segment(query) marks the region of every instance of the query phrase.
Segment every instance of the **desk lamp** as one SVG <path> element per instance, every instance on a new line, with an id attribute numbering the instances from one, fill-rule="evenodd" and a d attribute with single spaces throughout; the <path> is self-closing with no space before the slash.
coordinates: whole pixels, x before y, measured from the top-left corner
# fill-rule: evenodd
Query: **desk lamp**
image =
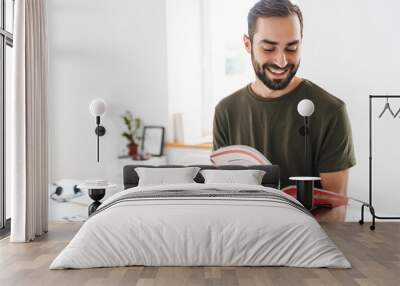
<path id="1" fill-rule="evenodd" d="M 301 136 L 304 133 L 305 141 L 305 148 L 304 177 L 289 177 L 290 180 L 296 181 L 297 193 L 297 198 L 307 209 L 311 210 L 313 207 L 313 195 L 314 181 L 321 179 L 318 177 L 308 177 L 309 156 L 308 152 L 309 136 L 309 118 L 314 112 L 314 105 L 312 101 L 308 99 L 303 99 L 298 103 L 297 110 L 300 115 L 304 118 L 304 131 L 303 133 L 301 129 Z"/>
<path id="2" fill-rule="evenodd" d="M 90 113 L 96 118 L 96 122 L 97 126 L 95 129 L 95 133 L 97 136 L 97 162 L 99 162 L 99 137 L 104 135 L 106 131 L 104 127 L 100 125 L 100 117 L 104 115 L 106 111 L 107 106 L 105 101 L 99 98 L 98 98 L 91 101 L 89 107 Z"/>

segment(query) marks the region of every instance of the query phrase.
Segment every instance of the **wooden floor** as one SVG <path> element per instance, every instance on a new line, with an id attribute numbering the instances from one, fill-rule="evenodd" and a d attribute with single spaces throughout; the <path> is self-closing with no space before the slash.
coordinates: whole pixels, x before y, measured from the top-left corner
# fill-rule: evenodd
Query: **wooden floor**
<path id="1" fill-rule="evenodd" d="M 35 285 L 66 285 L 70 286 L 79 285 L 165 285 L 169 286 L 188 285 L 253 285 L 257 286 L 266 285 L 382 285 L 400 285 L 400 223 L 388 222 L 379 222 L 375 231 L 370 231 L 367 225 L 360 226 L 356 223 L 326 224 L 323 227 L 344 253 L 354 267 L 348 270 L 332 269 L 312 269 L 281 267 L 133 267 L 90 269 L 84 270 L 48 270 L 49 265 L 54 258 L 59 253 L 80 227 L 81 223 L 67 223 L 51 224 L 49 233 L 37 241 L 27 244 L 10 244 L 7 238 L 0 241 L 0 286 Z"/>

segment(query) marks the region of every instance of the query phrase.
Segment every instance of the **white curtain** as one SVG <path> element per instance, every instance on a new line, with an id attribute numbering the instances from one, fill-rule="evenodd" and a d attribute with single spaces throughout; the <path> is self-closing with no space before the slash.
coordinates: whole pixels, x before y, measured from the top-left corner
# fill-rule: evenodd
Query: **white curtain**
<path id="1" fill-rule="evenodd" d="M 10 169 L 9 176 L 11 192 L 11 231 L 10 242 L 26 242 L 30 241 L 46 232 L 48 228 L 48 165 L 47 104 L 48 58 L 46 0 L 15 0 L 14 43 L 13 51 L 14 55 L 13 88 L 10 100 L 11 109 L 9 113 L 9 131 L 6 136 L 10 136 L 10 153 L 8 165 Z"/>

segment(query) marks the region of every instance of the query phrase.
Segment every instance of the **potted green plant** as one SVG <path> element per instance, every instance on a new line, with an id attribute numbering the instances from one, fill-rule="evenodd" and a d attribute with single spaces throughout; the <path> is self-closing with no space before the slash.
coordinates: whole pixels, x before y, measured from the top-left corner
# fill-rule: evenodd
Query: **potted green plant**
<path id="1" fill-rule="evenodd" d="M 128 140 L 128 145 L 127 143 L 128 150 L 128 154 L 133 157 L 137 155 L 138 153 L 138 146 L 141 139 L 139 135 L 139 131 L 141 126 L 141 119 L 139 118 L 133 118 L 133 117 L 130 111 L 126 111 L 124 115 L 121 116 L 128 130 L 122 133 L 122 136 Z"/>

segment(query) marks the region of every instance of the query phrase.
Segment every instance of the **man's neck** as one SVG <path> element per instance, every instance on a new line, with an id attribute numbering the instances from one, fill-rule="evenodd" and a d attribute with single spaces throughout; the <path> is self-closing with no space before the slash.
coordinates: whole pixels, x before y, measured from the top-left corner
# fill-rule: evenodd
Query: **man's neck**
<path id="1" fill-rule="evenodd" d="M 265 86 L 263 82 L 261 82 L 257 77 L 255 81 L 251 83 L 251 88 L 254 93 L 259 96 L 265 98 L 277 98 L 288 93 L 296 88 L 302 81 L 302 79 L 298 77 L 294 77 L 286 88 L 281 90 L 272 90 Z"/>

